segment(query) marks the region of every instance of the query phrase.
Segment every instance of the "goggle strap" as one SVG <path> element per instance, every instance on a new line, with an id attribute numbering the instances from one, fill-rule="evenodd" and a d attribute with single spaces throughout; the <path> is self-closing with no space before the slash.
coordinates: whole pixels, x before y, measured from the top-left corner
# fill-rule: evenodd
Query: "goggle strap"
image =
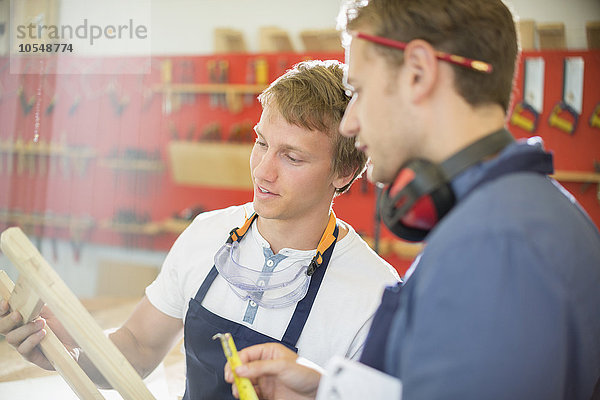
<path id="1" fill-rule="evenodd" d="M 228 241 L 234 242 L 235 241 L 239 241 L 247 232 L 254 220 L 255 219 L 256 219 L 258 215 L 257 215 L 255 211 L 250 217 L 248 217 L 244 223 L 241 228 L 235 228 L 230 232 L 230 236 Z"/>
<path id="2" fill-rule="evenodd" d="M 336 224 L 336 218 L 335 213 L 331 211 L 328 224 L 325 230 L 317 247 L 317 251 L 310 264 L 307 270 L 307 275 L 311 276 L 321 264 L 323 261 L 322 254 L 336 241 L 336 237 L 333 234 L 335 230 Z"/>

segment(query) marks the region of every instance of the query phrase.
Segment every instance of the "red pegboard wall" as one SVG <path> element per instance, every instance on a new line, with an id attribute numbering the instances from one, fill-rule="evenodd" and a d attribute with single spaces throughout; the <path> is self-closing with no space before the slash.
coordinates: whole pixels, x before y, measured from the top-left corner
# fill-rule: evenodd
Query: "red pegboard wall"
<path id="1" fill-rule="evenodd" d="M 180 97 L 181 104 L 169 113 L 165 112 L 165 96 L 155 89 L 163 81 L 164 61 L 172 63 L 172 83 L 209 83 L 211 79 L 208 66 L 212 62 L 227 61 L 229 66 L 229 83 L 249 84 L 248 64 L 259 58 L 267 60 L 270 82 L 296 62 L 311 58 L 331 58 L 343 60 L 343 54 L 287 54 L 269 54 L 157 57 L 150 61 L 150 73 L 145 75 L 110 75 L 95 73 L 128 63 L 148 63 L 145 59 L 130 58 L 70 59 L 76 69 L 87 73 L 67 75 L 11 74 L 8 58 L 0 58 L 0 213 L 53 214 L 92 218 L 95 226 L 80 240 L 106 244 L 168 249 L 175 238 L 175 234 L 133 235 L 114 231 L 102 223 L 113 219 L 119 210 L 128 209 L 153 221 L 162 221 L 189 207 L 200 206 L 207 211 L 253 200 L 251 191 L 189 186 L 174 184 L 169 168 L 167 145 L 174 137 L 185 140 L 191 131 L 196 139 L 204 128 L 215 123 L 220 124 L 224 142 L 235 124 L 243 123 L 256 124 L 262 110 L 255 99 L 245 100 L 241 112 L 233 113 L 224 107 L 214 105 L 215 98 L 207 94 L 189 94 Z M 544 107 L 538 130 L 532 133 L 509 124 L 516 137 L 542 136 L 548 149 L 554 151 L 556 168 L 560 170 L 593 172 L 593 160 L 600 160 L 600 129 L 591 127 L 588 120 L 600 100 L 600 51 L 554 52 L 525 52 L 521 58 L 543 56 L 546 62 Z M 570 135 L 550 126 L 547 121 L 553 105 L 561 99 L 563 59 L 580 55 L 585 61 L 583 110 L 576 133 Z M 373 237 L 375 197 L 373 185 L 358 180 L 349 193 L 334 200 L 337 216 L 352 224 L 360 232 Z M 71 148 L 91 149 L 94 153 L 84 170 L 81 164 L 62 165 L 62 158 L 26 157 L 8 149 L 16 143 L 32 146 L 36 132 L 40 144 L 65 143 Z M 133 150 L 157 155 L 164 164 L 164 171 L 156 173 L 121 171 L 107 167 L 103 160 L 120 157 Z M 600 203 L 597 197 L 597 183 L 582 191 L 583 183 L 563 183 L 574 194 L 598 226 L 600 222 Z M 66 237 L 72 234 L 67 228 L 30 227 L 32 235 Z M 391 254 L 383 254 L 402 273 L 411 261 Z M 522 96 L 522 62 L 513 96 L 517 102 Z M 382 226 L 382 239 L 390 241 L 394 236 Z M 49 168 L 52 163 L 59 164 L 51 175 Z M 43 59 L 36 59 L 36 66 L 43 65 Z M 40 171 L 40 165 L 46 165 L 46 171 Z"/>
<path id="2" fill-rule="evenodd" d="M 540 117 L 539 127 L 536 132 L 531 133 L 509 123 L 509 128 L 516 137 L 523 138 L 533 136 L 539 136 L 543 138 L 546 149 L 552 151 L 554 156 L 555 170 L 564 171 L 594 172 L 594 161 L 600 163 L 600 127 L 592 127 L 590 122 L 593 112 L 600 112 L 600 63 L 600 51 L 596 50 L 587 51 L 555 51 L 523 52 L 518 69 L 518 75 L 513 93 L 514 104 L 523 98 L 523 60 L 529 57 L 543 57 L 545 62 L 545 77 L 543 111 Z M 583 107 L 575 132 L 570 134 L 550 125 L 549 119 L 555 105 L 562 100 L 563 92 L 563 70 L 564 60 L 569 57 L 582 57 L 584 62 Z M 596 226 L 600 226 L 600 200 L 599 183 L 590 184 L 567 182 L 561 182 L 578 200 L 591 217 Z"/>

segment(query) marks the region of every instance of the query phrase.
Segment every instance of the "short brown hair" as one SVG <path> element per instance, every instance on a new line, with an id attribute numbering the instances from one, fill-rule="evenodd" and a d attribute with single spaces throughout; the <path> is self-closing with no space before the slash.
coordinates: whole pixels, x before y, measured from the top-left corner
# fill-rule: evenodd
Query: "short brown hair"
<path id="1" fill-rule="evenodd" d="M 354 173 L 352 180 L 342 188 L 336 188 L 336 193 L 340 194 L 348 190 L 352 183 L 364 170 L 367 156 L 355 147 L 355 139 L 342 136 L 339 131 L 339 126 L 350 98 L 346 92 L 343 82 L 344 65 L 337 60 L 313 60 L 298 63 L 276 80 L 258 96 L 262 107 L 272 106 L 276 108 L 288 123 L 305 128 L 309 130 L 323 132 L 331 139 L 333 146 L 332 172 L 345 176 Z"/>
<path id="2" fill-rule="evenodd" d="M 439 50 L 465 57 L 476 59 L 492 64 L 493 72 L 488 74 L 453 65 L 456 91 L 471 105 L 499 104 L 507 111 L 510 104 L 515 66 L 519 49 L 514 20 L 510 11 L 501 0 L 372 0 L 368 2 L 355 0 L 348 3 L 342 10 L 340 21 L 347 31 L 371 28 L 373 34 L 400 41 L 408 42 L 414 39 L 423 39 Z M 392 65 L 400 65 L 403 61 L 403 52 L 378 45 L 373 45 L 376 50 L 386 57 Z"/>

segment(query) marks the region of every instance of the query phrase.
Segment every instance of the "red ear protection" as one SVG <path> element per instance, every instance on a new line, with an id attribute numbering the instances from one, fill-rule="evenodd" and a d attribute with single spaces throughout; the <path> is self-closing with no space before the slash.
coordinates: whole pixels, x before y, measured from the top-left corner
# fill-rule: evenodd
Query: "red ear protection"
<path id="1" fill-rule="evenodd" d="M 412 160 L 403 166 L 393 182 L 381 195 L 378 205 L 381 217 L 386 226 L 400 238 L 410 241 L 422 241 L 433 227 L 451 210 L 456 201 L 450 183 L 453 178 L 467 168 L 498 152 L 512 142 L 513 138 L 507 130 L 501 129 L 475 142 L 438 165 L 422 159 Z"/>

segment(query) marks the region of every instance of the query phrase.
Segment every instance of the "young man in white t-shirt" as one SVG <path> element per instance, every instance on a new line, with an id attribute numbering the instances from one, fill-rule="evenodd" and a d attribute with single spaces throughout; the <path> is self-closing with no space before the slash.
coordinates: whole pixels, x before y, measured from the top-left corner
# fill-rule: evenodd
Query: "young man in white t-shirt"
<path id="1" fill-rule="evenodd" d="M 187 374 L 185 399 L 231 398 L 230 388 L 223 378 L 224 357 L 219 342 L 211 340 L 216 333 L 232 332 L 238 348 L 266 342 L 280 342 L 312 361 L 322 365 L 334 355 L 356 358 L 360 355 L 371 320 L 385 286 L 397 282 L 399 278 L 394 269 L 375 254 L 348 224 L 336 219 L 332 209 L 333 198 L 347 190 L 364 169 L 366 158 L 354 145 L 354 139 L 340 136 L 338 127 L 349 100 L 342 83 L 343 67 L 338 61 L 300 63 L 273 83 L 258 97 L 264 109 L 255 130 L 257 137 L 250 160 L 254 192 L 253 203 L 200 214 L 175 242 L 166 259 L 158 277 L 146 290 L 146 295 L 123 326 L 109 336 L 143 377 L 154 369 L 183 334 L 185 339 Z M 12 318 L 5 316 L 0 319 L 0 330 L 25 358 L 47 369 L 52 368 L 36 346 L 43 336 L 43 320 L 18 327 Z M 84 355 L 80 353 L 78 361 L 99 386 L 108 385 Z M 61 334 L 60 327 L 50 317 L 46 320 L 57 334 Z M 64 333 L 61 340 L 74 349 L 75 344 Z"/>

